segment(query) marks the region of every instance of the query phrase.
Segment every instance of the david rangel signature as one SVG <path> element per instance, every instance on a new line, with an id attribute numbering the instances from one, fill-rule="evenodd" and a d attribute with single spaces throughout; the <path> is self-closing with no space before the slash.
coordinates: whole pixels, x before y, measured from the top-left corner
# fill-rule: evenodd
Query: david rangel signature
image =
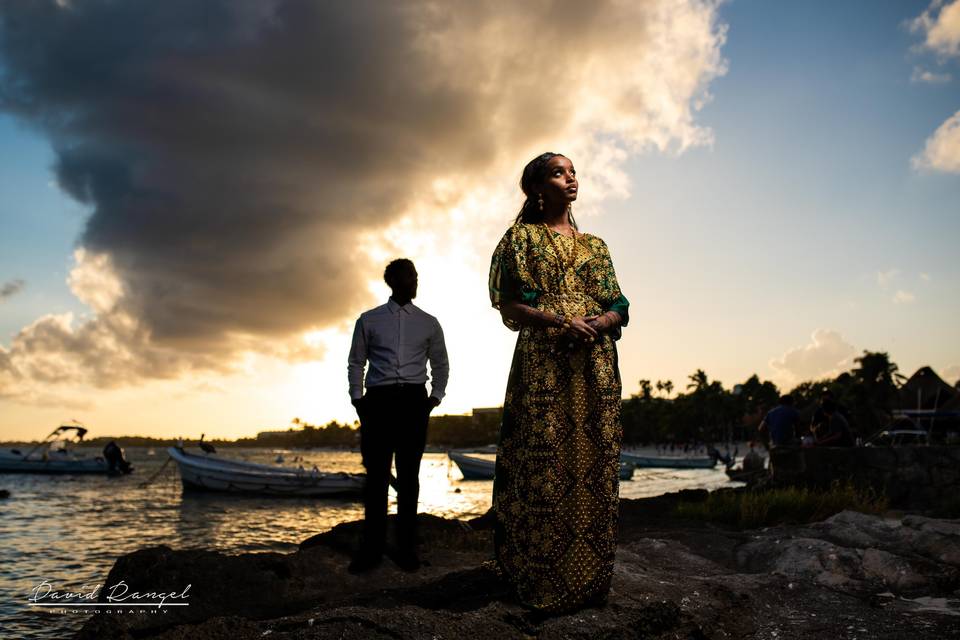
<path id="1" fill-rule="evenodd" d="M 149 592 L 131 591 L 129 585 L 122 580 L 104 589 L 102 584 L 84 584 L 79 591 L 64 591 L 56 590 L 50 582 L 43 580 L 34 588 L 28 601 L 32 603 L 39 603 L 44 601 L 57 602 L 64 604 L 74 604 L 84 602 L 97 602 L 100 594 L 104 592 L 106 603 L 119 603 L 136 604 L 142 606 L 155 606 L 159 607 L 170 604 L 184 604 L 189 597 L 188 592 L 193 584 L 189 584 L 181 591 L 159 592 L 153 591 Z"/>

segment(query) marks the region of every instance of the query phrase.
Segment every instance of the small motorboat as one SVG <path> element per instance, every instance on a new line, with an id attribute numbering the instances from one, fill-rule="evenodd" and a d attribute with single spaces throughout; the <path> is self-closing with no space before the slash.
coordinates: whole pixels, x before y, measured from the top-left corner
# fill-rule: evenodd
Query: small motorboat
<path id="1" fill-rule="evenodd" d="M 496 463 L 495 461 L 468 455 L 459 450 L 448 451 L 448 457 L 455 462 L 466 480 L 494 480 Z M 621 461 L 619 471 L 620 480 L 631 480 L 636 467 L 632 463 Z"/>
<path id="2" fill-rule="evenodd" d="M 315 465 L 312 470 L 255 463 L 226 458 L 213 454 L 197 455 L 186 452 L 182 447 L 169 447 L 166 452 L 178 465 L 184 490 L 195 490 L 225 492 L 249 495 L 285 496 L 302 497 L 355 496 L 362 494 L 366 475 L 341 472 L 321 472 Z"/>
<path id="3" fill-rule="evenodd" d="M 706 457 L 673 457 L 647 456 L 635 454 L 627 452 L 621 452 L 621 461 L 634 464 L 636 467 L 645 468 L 697 469 L 711 469 L 715 467 L 718 459 L 714 456 Z"/>
<path id="4" fill-rule="evenodd" d="M 493 460 L 489 460 L 465 454 L 459 451 L 451 450 L 447 452 L 450 459 L 454 461 L 466 480 L 490 480 L 494 479 L 496 462 Z"/>
<path id="5" fill-rule="evenodd" d="M 768 473 L 767 469 L 763 468 L 749 469 L 745 470 L 739 467 L 735 468 L 731 467 L 726 469 L 726 474 L 730 480 L 742 482 L 749 484 L 767 475 Z"/>
<path id="6" fill-rule="evenodd" d="M 60 425 L 41 442 L 26 452 L 15 448 L 0 449 L 0 473 L 78 474 L 118 475 L 131 473 L 133 469 L 124 458 L 122 449 L 112 441 L 104 448 L 104 455 L 88 458 L 70 449 L 82 441 L 88 430 L 80 424 Z"/>

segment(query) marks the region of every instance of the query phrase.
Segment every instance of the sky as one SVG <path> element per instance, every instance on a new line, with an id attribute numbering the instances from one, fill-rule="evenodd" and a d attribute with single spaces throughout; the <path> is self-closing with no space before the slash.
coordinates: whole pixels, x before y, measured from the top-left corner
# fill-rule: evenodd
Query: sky
<path id="1" fill-rule="evenodd" d="M 517 183 L 524 163 L 545 150 L 567 154 L 579 171 L 580 197 L 574 208 L 580 228 L 606 240 L 631 309 L 619 348 L 625 397 L 637 391 L 639 379 L 672 380 L 676 394 L 698 368 L 729 388 L 755 374 L 783 388 L 849 370 L 863 350 L 886 351 L 906 376 L 928 364 L 951 385 L 960 378 L 960 260 L 960 2 L 826 2 L 703 1 L 474 3 L 128 2 L 4 2 L 0 14 L 0 439 L 39 439 L 64 420 L 79 419 L 96 435 L 233 438 L 288 425 L 294 417 L 314 423 L 355 420 L 347 393 L 346 356 L 356 315 L 387 300 L 381 269 L 395 256 L 413 258 L 421 278 L 417 305 L 441 320 L 452 372 L 440 414 L 501 405 L 515 338 L 490 306 L 486 286 L 490 254 L 523 202 Z"/>

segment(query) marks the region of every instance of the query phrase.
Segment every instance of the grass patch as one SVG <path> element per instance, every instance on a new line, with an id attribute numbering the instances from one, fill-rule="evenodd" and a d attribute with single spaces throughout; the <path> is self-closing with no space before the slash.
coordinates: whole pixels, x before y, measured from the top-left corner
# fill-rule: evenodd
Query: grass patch
<path id="1" fill-rule="evenodd" d="M 676 516 L 717 522 L 742 529 L 756 528 L 781 524 L 800 524 L 820 521 L 844 510 L 852 510 L 865 513 L 881 513 L 887 510 L 888 504 L 886 497 L 869 488 L 860 488 L 849 482 L 843 483 L 835 481 L 829 489 L 812 489 L 791 487 L 751 491 L 719 491 L 711 493 L 705 501 L 692 503 L 679 503 L 676 508 Z"/>

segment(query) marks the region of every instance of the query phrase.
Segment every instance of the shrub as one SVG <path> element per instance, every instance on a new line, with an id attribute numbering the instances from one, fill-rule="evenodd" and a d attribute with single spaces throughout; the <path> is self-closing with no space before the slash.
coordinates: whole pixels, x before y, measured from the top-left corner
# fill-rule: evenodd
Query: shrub
<path id="1" fill-rule="evenodd" d="M 707 500 L 697 503 L 679 503 L 675 514 L 681 517 L 717 522 L 743 529 L 754 528 L 786 523 L 796 524 L 820 521 L 844 510 L 851 510 L 867 513 L 883 513 L 889 505 L 886 497 L 870 488 L 858 487 L 850 482 L 843 483 L 836 481 L 827 489 L 813 489 L 794 487 L 741 491 L 719 491 L 711 493 Z"/>

